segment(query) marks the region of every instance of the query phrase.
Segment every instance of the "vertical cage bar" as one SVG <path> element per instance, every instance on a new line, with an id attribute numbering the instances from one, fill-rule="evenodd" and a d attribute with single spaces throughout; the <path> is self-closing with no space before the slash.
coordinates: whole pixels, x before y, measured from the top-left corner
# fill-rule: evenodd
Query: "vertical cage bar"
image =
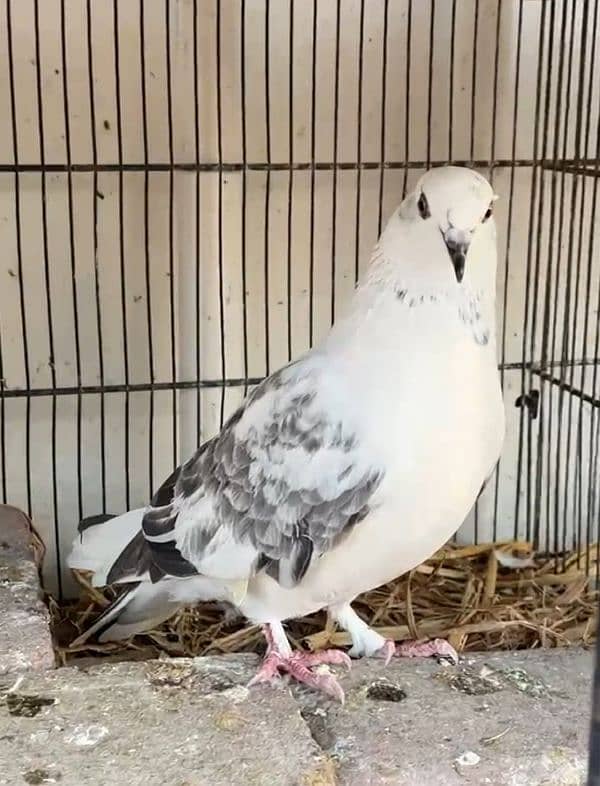
<path id="1" fill-rule="evenodd" d="M 387 83 L 389 19 L 389 0 L 384 0 L 383 36 L 382 45 L 382 69 L 381 90 L 380 143 L 380 165 L 379 180 L 378 203 L 378 211 L 377 234 L 380 235 L 382 230 L 384 185 L 385 173 L 384 163 L 386 156 L 386 121 L 387 91 Z"/>
<path id="2" fill-rule="evenodd" d="M 334 91 L 333 147 L 333 171 L 332 196 L 331 256 L 331 301 L 330 320 L 333 325 L 335 320 L 336 300 L 336 281 L 337 217 L 338 155 L 339 117 L 339 94 L 340 72 L 340 44 L 341 22 L 341 0 L 336 0 L 335 39 Z"/>
<path id="3" fill-rule="evenodd" d="M 510 270 L 510 254 L 513 223 L 513 206 L 515 190 L 515 167 L 513 163 L 510 172 L 506 242 L 504 259 L 505 271 L 503 294 L 503 324 L 501 340 L 501 365 L 504 370 L 506 360 L 508 287 Z M 517 24 L 517 41 L 515 59 L 515 82 L 512 121 L 511 157 L 514 163 L 516 156 L 517 133 L 519 114 L 519 99 L 521 68 L 523 22 L 523 0 L 519 0 L 519 6 Z M 520 434 L 518 464 L 516 487 L 516 498 L 513 534 L 514 539 L 518 538 L 519 509 L 521 474 L 521 441 L 523 437 L 523 409 L 520 418 Z M 496 524 L 496 511 L 493 523 Z M 494 540 L 497 534 L 496 528 L 494 534 Z M 503 370 L 502 372 L 502 382 L 504 382 Z M 499 0 L 499 10 L 502 5 Z M 522 375 L 522 386 L 524 379 L 524 375 Z"/>
<path id="4" fill-rule="evenodd" d="M 202 371 L 201 330 L 201 300 L 200 293 L 201 265 L 200 226 L 201 221 L 200 158 L 200 113 L 198 47 L 198 26 L 200 22 L 198 10 L 198 0 L 193 0 L 193 93 L 194 115 L 194 154 L 196 166 L 195 179 L 195 234 L 194 238 L 195 248 L 195 313 L 196 355 L 195 359 L 197 387 L 196 392 L 196 444 L 200 445 L 202 438 L 202 391 L 200 383 Z"/>
<path id="5" fill-rule="evenodd" d="M 265 204 L 264 211 L 265 215 L 264 230 L 264 304 L 265 364 L 265 375 L 267 376 L 271 373 L 270 362 L 270 334 L 269 301 L 270 292 L 269 281 L 269 237 L 270 215 L 271 177 L 271 128 L 270 105 L 270 73 L 269 69 L 270 53 L 270 0 L 265 0 L 265 80 L 264 84 L 265 90 L 265 131 L 267 167 L 265 175 Z"/>
<path id="6" fill-rule="evenodd" d="M 572 277 L 575 217 L 575 213 L 580 176 L 576 174 L 570 175 L 562 174 L 563 185 L 561 189 L 561 226 L 565 208 L 564 182 L 568 176 L 572 182 L 570 206 L 568 214 L 573 219 L 569 221 L 567 248 L 567 280 L 564 301 L 564 310 L 559 372 L 561 381 L 566 381 L 569 359 L 568 355 L 572 290 Z M 560 493 L 560 464 L 563 426 L 565 419 L 565 406 L 567 407 L 566 424 L 567 429 L 564 468 L 563 510 L 562 528 L 558 519 L 558 504 L 555 504 L 555 514 L 557 518 L 557 529 L 562 529 L 560 549 L 563 553 L 563 570 L 565 565 L 564 551 L 566 547 L 567 533 L 568 496 L 570 475 L 571 419 L 573 396 L 566 395 L 562 386 L 559 390 L 559 409 L 558 442 L 556 456 L 557 467 L 555 486 L 555 498 L 558 503 Z M 568 73 L 566 84 L 567 97 L 564 115 L 563 160 L 567 155 L 569 128 L 569 120 L 571 113 L 571 90 L 575 33 L 576 3 L 572 2 Z M 578 135 L 581 122 L 579 106 L 581 98 L 582 81 L 578 91 L 576 114 L 576 136 Z M 581 35 L 586 34 L 585 8 L 588 0 L 584 0 L 584 14 Z M 555 299 L 555 315 L 558 308 L 558 299 Z M 553 329 L 553 346 L 555 346 L 556 335 Z M 575 275 L 579 276 L 579 261 Z M 556 350 L 552 353 L 554 360 Z"/>
<path id="7" fill-rule="evenodd" d="M 595 509 L 598 468 L 597 460 L 600 449 L 600 431 L 595 435 L 595 420 L 600 425 L 600 419 L 596 409 L 592 408 L 590 413 L 589 456 L 586 535 L 586 545 L 591 545 L 593 536 L 600 545 L 600 521 L 596 520 Z M 595 228 L 597 211 L 598 189 L 600 178 L 600 129 L 596 128 L 595 163 L 593 173 L 592 200 L 590 212 L 590 236 L 588 252 L 588 281 L 586 303 L 586 320 L 590 312 L 590 303 L 591 289 L 589 285 L 595 260 L 596 237 Z M 598 360 L 600 349 L 600 319 L 596 316 L 596 327 L 592 357 L 596 359 L 592 369 L 591 387 L 593 397 L 597 398 L 597 389 L 599 364 Z M 596 43 L 598 31 L 599 11 L 600 2 L 595 2 L 594 7 L 593 36 L 594 47 L 590 67 L 590 98 L 592 93 L 593 81 L 591 76 L 597 73 L 596 58 Z M 599 277 L 595 314 L 600 314 L 600 279 Z M 589 573 L 590 561 L 590 550 L 586 548 L 585 569 Z M 599 544 L 596 562 L 596 582 L 598 580 L 600 549 Z M 586 324 L 583 341 L 583 352 L 587 339 L 588 329 Z M 586 140 L 585 154 L 587 158 L 588 145 Z M 595 521 L 596 531 L 591 534 Z"/>
<path id="8" fill-rule="evenodd" d="M 15 170 L 14 179 L 15 205 L 15 229 L 17 272 L 20 306 L 20 324 L 22 336 L 23 361 L 26 389 L 31 390 L 31 376 L 29 356 L 29 344 L 26 309 L 22 244 L 21 199 L 20 177 L 19 172 Z M 8 73 L 11 119 L 12 145 L 13 159 L 16 166 L 20 163 L 16 102 L 15 75 L 13 45 L 12 6 L 13 0 L 7 0 L 6 6 Z M 25 444 L 26 486 L 27 510 L 28 515 L 32 517 L 31 460 L 31 398 L 27 396 L 25 402 L 26 435 Z"/>
<path id="9" fill-rule="evenodd" d="M 289 36 L 288 40 L 289 54 L 288 77 L 288 150 L 289 171 L 288 175 L 287 214 L 287 263 L 286 274 L 287 336 L 287 358 L 289 362 L 292 358 L 292 221 L 293 190 L 294 180 L 293 173 L 294 151 L 294 120 L 293 105 L 294 83 L 294 0 L 289 0 Z"/>
<path id="10" fill-rule="evenodd" d="M 448 160 L 452 162 L 453 156 L 453 122 L 454 84 L 455 51 L 456 16 L 457 0 L 452 0 L 451 20 L 450 37 L 449 35 L 450 45 L 449 84 L 448 105 Z"/>
<path id="11" fill-rule="evenodd" d="M 560 244 L 561 231 L 564 218 L 565 190 L 566 175 L 564 171 L 557 173 L 553 171 L 551 179 L 549 248 L 543 309 L 541 357 L 540 362 L 542 367 L 555 360 L 559 294 L 559 282 L 561 269 L 560 258 L 560 245 L 554 253 L 555 236 Z M 558 392 L 558 412 L 556 428 L 556 451 L 552 450 L 554 430 L 553 404 L 555 395 L 554 386 L 550 386 L 547 392 L 548 412 L 548 436 L 546 442 L 547 464 L 548 468 L 546 490 L 547 506 L 547 544 L 550 544 L 550 527 L 552 504 L 553 499 L 553 532 L 552 549 L 556 555 L 559 550 L 559 527 L 561 455 L 562 415 L 564 400 L 564 392 L 561 387 Z M 569 87 L 571 75 L 574 35 L 573 14 L 574 6 L 572 5 L 569 46 L 567 58 L 563 56 L 559 59 L 554 120 L 553 163 L 558 163 L 561 157 L 560 143 L 561 139 L 561 120 L 563 120 L 563 139 L 562 158 L 565 158 L 568 133 L 567 119 L 570 107 Z M 560 51 L 564 54 L 568 15 L 568 4 L 565 0 L 562 7 L 562 16 L 560 26 Z M 566 71 L 566 83 L 567 87 L 565 112 L 561 114 L 563 91 L 563 81 L 565 70 L 565 58 L 568 63 Z M 556 262 L 554 272 L 554 293 L 552 294 L 552 276 L 554 259 Z M 555 472 L 553 476 L 550 471 L 553 456 L 555 460 Z M 557 196 L 557 182 L 560 177 L 560 189 Z M 566 272 L 570 282 L 570 271 Z M 558 221 L 555 220 L 558 207 Z M 558 232 L 554 231 L 558 223 Z"/>
<path id="12" fill-rule="evenodd" d="M 544 205 L 543 171 L 539 160 L 545 158 L 551 74 L 551 59 L 546 75 L 545 91 L 542 90 L 542 68 L 544 61 L 545 42 L 547 23 L 549 31 L 549 52 L 554 32 L 554 6 L 543 3 L 541 10 L 534 130 L 533 168 L 528 225 L 527 264 L 523 335 L 522 344 L 522 395 L 533 386 L 533 374 L 527 363 L 527 340 L 529 335 L 530 357 L 533 358 L 533 349 L 535 345 L 535 317 L 537 308 L 540 255 L 540 229 Z M 520 414 L 519 437 L 518 482 L 516 502 L 516 519 L 518 520 L 520 497 L 520 482 L 525 428 L 527 436 L 527 480 L 526 495 L 527 509 L 526 538 L 533 541 L 535 548 L 539 542 L 540 516 L 540 505 L 542 470 L 539 452 L 536 463 L 535 478 L 532 478 L 533 435 L 532 420 L 527 409 L 523 407 Z M 543 433 L 543 418 L 539 419 L 538 435 Z M 537 206 L 537 233 L 534 230 Z M 540 126 L 542 130 L 542 143 L 540 152 Z M 535 494 L 532 487 L 535 483 Z"/>
<path id="13" fill-rule="evenodd" d="M 406 58 L 405 93 L 405 117 L 404 121 L 405 143 L 405 160 L 402 196 L 406 196 L 407 190 L 408 172 L 409 168 L 408 166 L 410 155 L 410 101 L 411 65 L 412 43 L 412 0 L 408 0 L 407 18 L 406 27 Z"/>
<path id="14" fill-rule="evenodd" d="M 472 52 L 471 95 L 470 110 L 471 116 L 470 131 L 470 160 L 473 161 L 475 157 L 474 151 L 475 139 L 476 103 L 477 67 L 477 52 L 479 21 L 479 0 L 475 0 L 474 15 L 474 22 Z M 475 544 L 479 544 L 479 498 L 475 503 L 473 517 L 474 524 L 473 539 Z M 428 136 L 431 136 L 431 129 L 428 127 Z"/>
<path id="15" fill-rule="evenodd" d="M 241 265 L 242 287 L 242 319 L 243 341 L 243 364 L 244 376 L 247 381 L 249 374 L 249 347 L 247 301 L 247 173 L 246 169 L 247 159 L 247 123 L 246 92 L 246 0 L 241 0 L 240 19 L 240 63 L 241 134 L 242 156 L 243 166 L 241 176 Z M 248 392 L 248 385 L 246 381 L 243 392 L 245 397 Z M 290 101 L 294 100 L 291 95 Z"/>
<path id="16" fill-rule="evenodd" d="M 131 508 L 130 457 L 130 414 L 131 408 L 129 388 L 130 378 L 129 351 L 127 313 L 127 293 L 124 230 L 124 176 L 122 167 L 123 163 L 123 133 L 120 72 L 120 45 L 118 0 L 113 0 L 113 21 L 114 43 L 116 117 L 117 149 L 119 166 L 118 175 L 118 233 L 121 311 L 123 348 L 124 376 L 126 387 L 124 405 L 125 422 L 124 427 L 125 498 L 127 509 Z"/>
<path id="17" fill-rule="evenodd" d="M 496 16 L 494 62 L 493 90 L 492 97 L 492 122 L 490 156 L 491 161 L 494 162 L 496 155 L 496 148 L 498 96 L 499 62 L 501 21 L 501 0 L 497 0 L 496 9 Z M 494 495 L 492 525 L 492 540 L 496 542 L 497 536 L 499 494 L 500 481 L 499 474 L 500 458 L 494 472 Z M 505 275 L 503 305 L 503 332 L 506 321 L 507 309 L 507 290 L 508 270 L 505 270 Z M 492 162 L 490 169 L 490 182 L 493 188 L 495 177 L 495 169 Z M 504 369 L 502 364 L 500 374 L 501 386 L 504 391 Z M 510 235 L 510 223 L 506 233 Z M 517 41 L 517 50 L 521 42 Z M 515 106 L 516 104 L 516 91 L 515 93 Z"/>
<path id="18" fill-rule="evenodd" d="M 150 265 L 149 210 L 149 170 L 145 167 L 144 174 L 143 221 L 143 231 L 145 274 L 146 313 L 148 343 L 147 348 L 148 352 L 149 378 L 151 383 L 155 383 L 155 375 L 152 320 L 152 299 Z M 141 81 L 143 154 L 143 161 L 146 166 L 149 160 L 148 124 L 146 70 L 145 17 L 145 0 L 140 0 L 140 59 Z M 148 441 L 148 461 L 149 499 L 153 496 L 154 484 L 154 458 L 153 454 L 154 438 L 154 392 L 151 388 L 149 392 Z"/>
<path id="19" fill-rule="evenodd" d="M 432 126 L 432 118 L 433 106 L 432 102 L 433 90 L 434 50 L 435 9 L 435 0 L 430 0 L 429 36 L 428 53 L 428 77 L 427 100 L 427 129 L 426 152 L 426 168 L 429 168 L 431 164 L 431 148 Z"/>
<path id="20" fill-rule="evenodd" d="M 361 201 L 362 171 L 361 167 L 362 155 L 362 130 L 363 96 L 363 72 L 365 5 L 365 0 L 361 0 L 360 7 L 359 30 L 358 82 L 357 111 L 357 138 L 356 159 L 357 163 L 356 184 L 355 221 L 355 250 L 354 281 L 357 282 L 359 277 L 360 251 Z M 384 100 L 382 96 L 382 104 Z"/>
<path id="21" fill-rule="evenodd" d="M 542 497 L 542 488 L 544 455 L 550 478 L 552 431 L 553 422 L 552 413 L 553 389 L 547 390 L 542 386 L 540 393 L 541 411 L 545 411 L 544 401 L 548 410 L 548 419 L 547 424 L 542 416 L 538 433 L 537 448 L 538 466 L 535 497 L 537 529 L 541 528 L 542 508 L 542 499 L 545 499 L 546 509 L 545 542 L 546 548 L 550 548 L 551 538 L 551 518 L 552 490 L 548 481 Z M 544 367 L 548 360 L 548 346 L 550 335 L 550 311 L 552 280 L 552 259 L 555 228 L 557 168 L 559 136 L 559 129 L 555 124 L 552 157 L 552 168 L 550 172 L 550 194 L 548 214 L 550 218 L 546 274 L 542 303 L 540 366 Z M 552 90 L 552 56 L 554 33 L 555 5 L 551 10 L 551 22 L 548 46 L 548 65 L 545 103 L 544 140 L 544 158 L 549 130 L 551 94 Z M 541 252 L 541 244 L 544 210 L 544 191 L 542 190 L 538 207 L 537 246 L 536 253 L 536 285 L 534 289 L 534 315 L 537 315 L 537 302 Z M 559 106 L 562 86 L 562 76 L 564 68 L 564 58 L 559 58 L 557 73 L 556 102 Z M 560 48 L 563 52 L 566 30 L 566 1 L 563 5 L 562 19 L 558 22 L 560 33 Z M 534 358 L 537 323 L 535 317 L 532 323 L 530 357 Z"/>
<path id="22" fill-rule="evenodd" d="M 470 159 L 474 161 L 476 114 L 476 97 L 477 75 L 477 47 L 479 27 L 479 0 L 475 0 L 474 13 L 474 20 L 472 56 L 471 90 L 470 113 Z"/>
<path id="23" fill-rule="evenodd" d="M 225 307 L 223 257 L 223 141 L 222 114 L 221 51 L 221 5 L 220 0 L 216 0 L 216 58 L 217 100 L 217 134 L 218 156 L 218 262 L 219 297 L 220 352 L 221 356 L 221 379 L 226 381 Z M 225 385 L 220 392 L 219 427 L 222 427 L 224 421 L 225 401 Z M 267 1 L 267 20 L 268 18 L 268 0 Z"/>
<path id="24" fill-rule="evenodd" d="M 317 0 L 313 0 L 312 48 L 311 71 L 311 144 L 310 155 L 311 159 L 310 182 L 310 248 L 309 271 L 309 343 L 312 348 L 314 341 L 314 302 L 315 280 L 315 191 L 316 137 L 316 100 L 317 36 Z"/>
<path id="25" fill-rule="evenodd" d="M 496 21 L 494 41 L 493 80 L 492 105 L 492 126 L 491 135 L 490 158 L 492 164 L 490 168 L 490 177 L 493 184 L 495 170 L 494 163 L 497 155 L 496 144 L 498 113 L 498 91 L 499 69 L 500 38 L 502 5 L 501 0 L 497 0 L 496 9 Z M 521 45 L 519 40 L 516 47 Z"/>
<path id="26" fill-rule="evenodd" d="M 65 150 L 68 169 L 67 176 L 67 199 L 70 267 L 71 271 L 71 287 L 75 350 L 77 388 L 81 388 L 82 381 L 81 374 L 81 359 L 79 325 L 79 311 L 77 287 L 77 269 L 75 252 L 73 203 L 73 187 L 71 165 L 72 161 L 67 70 L 66 41 L 67 33 L 65 5 L 65 0 L 61 0 L 60 7 L 61 53 L 63 104 L 65 132 Z M 76 408 L 77 472 L 77 484 L 78 520 L 83 518 L 82 458 L 82 395 L 78 391 Z M 96 196 L 94 192 L 93 198 L 95 203 Z"/>
<path id="27" fill-rule="evenodd" d="M 96 169 L 98 160 L 97 144 L 95 95 L 92 42 L 93 38 L 91 0 L 86 0 L 86 34 L 88 81 L 88 89 L 90 112 L 90 133 L 94 170 L 92 176 L 92 213 L 93 235 L 94 284 L 96 313 L 96 324 L 99 378 L 100 387 L 103 388 L 105 383 L 104 366 L 103 333 L 101 305 L 101 293 L 99 275 L 98 244 L 98 174 Z M 107 488 L 106 483 L 106 431 L 105 394 L 100 392 L 100 435 L 101 491 L 102 513 L 106 513 Z"/>
<path id="28" fill-rule="evenodd" d="M 48 332 L 49 360 L 52 390 L 51 403 L 51 458 L 53 527 L 55 540 L 56 556 L 55 562 L 59 597 L 63 596 L 62 575 L 61 541 L 58 517 L 57 470 L 57 411 L 56 386 L 55 351 L 52 301 L 50 282 L 50 268 L 48 238 L 47 203 L 47 189 L 45 165 L 45 144 L 42 83 L 40 41 L 40 17 L 39 0 L 34 0 L 34 23 L 36 74 L 36 83 L 38 118 L 38 134 L 40 150 L 41 178 L 43 262 Z"/>
<path id="29" fill-rule="evenodd" d="M 169 310 L 171 357 L 171 376 L 173 385 L 171 401 L 172 435 L 173 448 L 172 461 L 173 470 L 178 464 L 178 395 L 175 385 L 177 378 L 176 304 L 175 293 L 175 279 L 176 273 L 174 261 L 174 216 L 175 204 L 173 163 L 174 165 L 173 118 L 171 48 L 170 0 L 165 0 L 165 46 L 166 68 L 167 112 L 168 144 L 170 169 L 169 173 L 168 192 L 169 204 L 168 231 L 169 299 Z"/>

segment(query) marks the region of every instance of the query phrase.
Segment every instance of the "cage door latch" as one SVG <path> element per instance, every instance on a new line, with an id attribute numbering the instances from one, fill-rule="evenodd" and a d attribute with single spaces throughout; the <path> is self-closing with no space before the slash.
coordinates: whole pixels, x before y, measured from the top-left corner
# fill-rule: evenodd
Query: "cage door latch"
<path id="1" fill-rule="evenodd" d="M 533 419 L 537 418 L 539 409 L 539 402 L 540 394 L 539 390 L 533 389 L 526 393 L 524 393 L 517 397 L 515 401 L 515 406 L 518 408 L 526 408 L 528 411 L 531 418 Z"/>

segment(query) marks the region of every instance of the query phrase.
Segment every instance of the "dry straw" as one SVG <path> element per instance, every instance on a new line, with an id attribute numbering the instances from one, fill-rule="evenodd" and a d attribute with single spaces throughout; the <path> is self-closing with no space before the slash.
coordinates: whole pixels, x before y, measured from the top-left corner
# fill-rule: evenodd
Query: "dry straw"
<path id="1" fill-rule="evenodd" d="M 533 554 L 530 544 L 520 541 L 462 547 L 449 545 L 409 574 L 360 597 L 354 605 L 359 614 L 384 636 L 395 639 L 444 637 L 459 651 L 565 646 L 592 643 L 596 629 L 597 585 L 595 580 L 599 564 L 600 544 L 586 550 L 549 558 Z M 112 588 L 99 589 L 91 587 L 88 574 L 77 573 L 83 591 L 79 602 L 61 606 L 51 599 L 56 648 L 62 663 L 101 654 L 117 659 L 154 657 L 162 653 L 191 656 L 225 652 L 262 651 L 264 642 L 259 626 L 250 624 L 222 605 L 205 603 L 181 611 L 160 627 L 130 641 L 105 644 L 88 643 L 76 649 L 68 646 L 94 619 L 116 594 Z M 322 612 L 288 623 L 287 632 L 294 645 L 316 649 L 350 644 L 348 634 L 336 630 Z"/>

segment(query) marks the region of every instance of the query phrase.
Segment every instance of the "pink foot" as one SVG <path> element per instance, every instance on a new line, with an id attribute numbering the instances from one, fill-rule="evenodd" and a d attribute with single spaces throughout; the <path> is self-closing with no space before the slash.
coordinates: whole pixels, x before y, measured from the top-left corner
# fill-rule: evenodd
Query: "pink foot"
<path id="1" fill-rule="evenodd" d="M 297 681 L 329 695 L 343 703 L 344 699 L 344 693 L 336 678 L 330 674 L 321 674 L 313 672 L 310 667 L 324 664 L 343 665 L 350 670 L 351 664 L 350 658 L 343 652 L 339 650 L 325 650 L 316 652 L 297 651 L 285 656 L 274 649 L 270 650 L 266 656 L 258 672 L 250 682 L 249 686 L 265 682 L 271 682 L 282 671 L 287 673 Z"/>
<path id="2" fill-rule="evenodd" d="M 459 662 L 458 655 L 455 649 L 444 639 L 437 638 L 432 640 L 419 642 L 413 641 L 408 641 L 400 643 L 396 645 L 393 641 L 387 640 L 383 647 L 378 651 L 378 655 L 384 658 L 386 666 L 391 661 L 392 657 L 406 657 L 410 658 L 419 657 L 429 657 L 433 656 L 450 660 L 455 665 Z"/>

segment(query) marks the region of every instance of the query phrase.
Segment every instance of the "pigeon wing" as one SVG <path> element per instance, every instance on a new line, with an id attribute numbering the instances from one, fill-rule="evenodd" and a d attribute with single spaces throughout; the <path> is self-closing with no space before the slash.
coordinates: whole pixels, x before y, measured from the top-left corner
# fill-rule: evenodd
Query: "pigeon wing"
<path id="1" fill-rule="evenodd" d="M 234 414 L 216 437 L 208 441 L 162 485 L 145 514 L 142 525 L 143 535 L 152 555 L 151 579 L 155 581 L 166 575 L 186 576 L 198 573 L 229 580 L 244 580 L 259 571 L 266 571 L 283 586 L 294 586 L 302 579 L 312 560 L 331 549 L 366 515 L 383 474 L 368 458 L 357 437 L 340 416 L 331 410 L 330 397 L 323 393 L 324 368 L 301 361 L 286 367 L 264 381 Z"/>

